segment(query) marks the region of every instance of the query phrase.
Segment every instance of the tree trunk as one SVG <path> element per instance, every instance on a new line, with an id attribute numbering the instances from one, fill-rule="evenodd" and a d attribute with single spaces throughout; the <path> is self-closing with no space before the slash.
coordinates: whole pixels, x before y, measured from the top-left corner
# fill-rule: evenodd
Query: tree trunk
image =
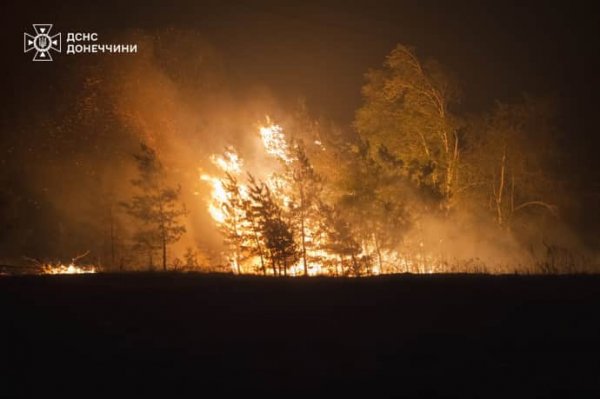
<path id="1" fill-rule="evenodd" d="M 451 151 L 448 146 L 449 145 L 448 140 L 447 133 L 444 133 L 446 139 L 445 147 L 447 152 L 447 156 L 448 162 L 445 181 L 445 207 L 446 215 L 448 215 L 450 211 L 451 207 L 451 200 L 453 196 L 453 186 L 458 163 L 459 157 L 458 138 L 455 132 L 453 135 L 454 142 Z"/>
<path id="2" fill-rule="evenodd" d="M 163 271 L 166 271 L 167 269 L 167 257 L 166 242 L 163 241 L 162 250 L 162 261 Z"/>
<path id="3" fill-rule="evenodd" d="M 241 274 L 240 257 L 240 251 L 241 253 L 239 246 L 238 246 L 235 251 L 234 256 L 235 263 L 237 274 L 239 275 Z"/>
<path id="4" fill-rule="evenodd" d="M 504 221 L 503 218 L 502 204 L 504 188 L 505 184 L 505 174 L 506 152 L 506 147 L 505 145 L 503 152 L 501 160 L 500 171 L 500 178 L 498 190 L 495 196 L 496 200 L 497 219 L 498 225 L 502 226 Z"/>
<path id="5" fill-rule="evenodd" d="M 300 189 L 300 202 L 301 200 L 300 207 L 301 211 L 300 215 L 301 219 L 301 224 L 302 246 L 302 251 L 304 271 L 304 276 L 308 276 L 308 271 L 306 251 L 306 243 L 305 220 L 305 216 L 304 212 L 306 204 L 304 198 L 304 190 L 301 184 Z"/>
<path id="6" fill-rule="evenodd" d="M 383 274 L 383 267 L 381 251 L 379 245 L 377 238 L 374 235 L 374 240 L 376 252 L 378 257 L 379 271 L 380 274 Z"/>
<path id="7" fill-rule="evenodd" d="M 167 253 L 166 249 L 167 243 L 165 220 L 164 205 L 162 201 L 163 200 L 159 200 L 159 207 L 160 225 L 159 223 L 161 237 L 162 255 L 162 265 L 163 271 L 167 271 Z"/>
<path id="8" fill-rule="evenodd" d="M 115 245 L 114 224 L 114 219 L 112 209 L 112 204 L 109 209 L 109 213 L 110 233 L 110 239 L 111 261 L 111 269 L 114 269 L 115 265 Z"/>
<path id="9" fill-rule="evenodd" d="M 356 258 L 354 254 L 354 253 L 351 254 L 352 266 L 356 275 L 359 276 L 360 276 L 360 269 L 357 263 Z"/>
<path id="10" fill-rule="evenodd" d="M 266 269 L 266 265 L 265 265 L 263 253 L 262 248 L 258 239 L 258 237 L 256 237 L 256 242 L 259 253 L 260 262 L 261 266 L 261 269 L 263 273 L 263 275 L 266 275 L 267 274 Z"/>
<path id="11" fill-rule="evenodd" d="M 514 171 L 511 171 L 511 179 L 510 200 L 510 212 L 508 216 L 509 220 L 511 219 L 515 210 L 515 182 Z M 510 226 L 509 224 L 509 228 L 510 230 Z"/>
<path id="12" fill-rule="evenodd" d="M 167 271 L 167 250 L 166 233 L 164 227 L 161 230 L 162 240 L 162 263 L 163 271 Z"/>
<path id="13" fill-rule="evenodd" d="M 308 269 L 306 251 L 306 241 L 305 230 L 304 215 L 302 215 L 301 223 L 302 239 L 302 250 L 303 258 L 304 272 L 304 276 L 308 276 Z"/>
<path id="14" fill-rule="evenodd" d="M 264 261 L 264 257 L 262 247 L 260 243 L 259 236 L 258 238 L 257 228 L 254 222 L 254 220 L 251 220 L 254 239 L 259 253 L 261 268 L 263 275 L 267 274 L 266 270 L 266 266 Z"/>
<path id="15" fill-rule="evenodd" d="M 234 236 L 235 240 L 233 240 L 232 245 L 234 249 L 234 260 L 236 268 L 237 274 L 239 275 L 241 274 L 240 259 L 240 252 L 241 254 L 240 243 L 241 236 L 238 232 L 238 220 L 236 216 L 235 212 L 233 212 L 233 228 Z"/>

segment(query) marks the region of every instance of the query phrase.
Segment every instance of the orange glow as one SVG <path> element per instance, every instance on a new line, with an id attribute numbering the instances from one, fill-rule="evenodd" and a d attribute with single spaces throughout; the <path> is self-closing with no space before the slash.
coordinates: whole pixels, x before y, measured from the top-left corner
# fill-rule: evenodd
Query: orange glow
<path id="1" fill-rule="evenodd" d="M 265 151 L 270 155 L 279 159 L 287 163 L 291 162 L 292 160 L 289 153 L 289 149 L 282 127 L 276 124 L 270 124 L 259 128 L 259 130 Z"/>
<path id="2" fill-rule="evenodd" d="M 240 235 L 253 236 L 252 226 L 243 221 L 243 212 L 229 209 L 225 211 L 231 198 L 225 187 L 224 173 L 235 177 L 243 175 L 244 162 L 233 147 L 229 147 L 222 155 L 212 155 L 209 160 L 221 171 L 221 176 L 215 176 L 203 173 L 200 178 L 211 186 L 211 195 L 207 204 L 209 213 L 217 226 L 222 226 L 234 219 L 238 221 L 237 228 Z M 441 259 L 422 253 L 422 246 L 408 247 L 402 251 L 380 250 L 375 260 L 376 249 L 368 242 L 363 242 L 359 253 L 355 255 L 356 259 L 371 259 L 370 266 L 366 272 L 371 275 L 405 272 L 418 273 L 429 273 L 442 272 Z M 262 141 L 265 156 L 275 158 L 283 162 L 283 166 L 274 169 L 266 176 L 265 183 L 279 201 L 285 211 L 289 211 L 294 205 L 290 192 L 290 176 L 286 175 L 286 168 L 296 161 L 282 127 L 267 120 L 267 125 L 259 127 L 258 131 Z M 341 260 L 339 255 L 324 249 L 329 247 L 325 237 L 319 233 L 318 222 L 307 216 L 304 227 L 307 259 L 311 259 L 307 264 L 308 275 L 334 275 L 347 274 L 351 263 L 349 259 Z M 260 258 L 255 255 L 248 255 L 243 258 L 235 254 L 229 254 L 231 271 L 255 274 L 262 272 Z M 293 264 L 288 266 L 287 275 L 294 276 L 304 275 L 303 259 L 301 258 Z M 245 200 L 249 198 L 248 186 L 238 181 L 239 198 Z M 322 142 L 317 140 L 315 144 L 322 147 Z M 266 272 L 272 274 L 273 270 L 266 268 Z"/>
<path id="3" fill-rule="evenodd" d="M 96 273 L 96 270 L 94 266 L 77 266 L 72 263 L 67 265 L 61 264 L 47 264 L 42 267 L 42 274 L 83 274 Z"/>

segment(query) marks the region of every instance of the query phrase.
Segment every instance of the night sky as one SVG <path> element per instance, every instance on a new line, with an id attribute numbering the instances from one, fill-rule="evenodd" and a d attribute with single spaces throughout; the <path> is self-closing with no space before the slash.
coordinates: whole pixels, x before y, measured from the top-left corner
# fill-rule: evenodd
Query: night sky
<path id="1" fill-rule="evenodd" d="M 28 87 L 27 83 L 35 72 L 27 55 L 22 54 L 21 33 L 37 21 L 48 21 L 64 31 L 96 31 L 101 35 L 128 29 L 189 28 L 202 32 L 221 53 L 228 67 L 245 79 L 265 84 L 278 94 L 296 97 L 304 96 L 325 115 L 341 122 L 349 122 L 361 100 L 359 91 L 366 69 L 380 65 L 384 57 L 397 42 L 415 46 L 420 56 L 436 58 L 456 75 L 464 88 L 466 110 L 481 110 L 495 100 L 511 100 L 523 93 L 555 93 L 583 114 L 594 108 L 593 99 L 600 83 L 597 73 L 600 49 L 596 39 L 600 30 L 597 11 L 582 3 L 575 5 L 551 5 L 546 2 L 503 1 L 499 2 L 460 1 L 446 2 L 400 2 L 396 1 L 346 2 L 238 1 L 140 2 L 65 2 L 55 5 L 50 2 L 15 2 L 2 5 L 4 64 L 8 69 L 3 76 L 5 82 L 18 83 L 24 92 L 43 91 L 44 87 Z"/>
<path id="2" fill-rule="evenodd" d="M 201 31 L 220 53 L 227 67 L 232 73 L 255 83 L 264 83 L 280 96 L 306 97 L 315 110 L 339 122 L 348 123 L 360 102 L 360 88 L 366 69 L 379 66 L 385 56 L 397 42 L 415 46 L 420 57 L 434 57 L 456 75 L 464 90 L 464 109 L 476 111 L 487 108 L 495 100 L 511 101 L 524 92 L 559 95 L 585 124 L 595 106 L 593 100 L 600 87 L 598 73 L 600 47 L 595 39 L 600 32 L 598 13 L 585 2 L 559 5 L 542 2 L 505 1 L 487 2 L 471 1 L 433 2 L 371 1 L 367 2 L 303 1 L 207 1 L 161 2 L 157 1 L 95 2 L 63 1 L 56 5 L 51 2 L 11 2 L 2 4 L 3 26 L 2 44 L 4 51 L 5 82 L 21 89 L 25 98 L 43 92 L 50 84 L 32 87 L 27 84 L 38 70 L 22 52 L 21 33 L 38 20 L 54 23 L 56 29 L 75 31 L 97 31 L 101 36 L 127 29 L 187 28 Z M 44 66 L 45 73 L 53 67 Z"/>
<path id="3" fill-rule="evenodd" d="M 171 27 L 197 31 L 216 49 L 229 76 L 242 84 L 265 86 L 282 103 L 292 103 L 302 96 L 314 115 L 332 120 L 348 129 L 361 102 L 360 90 L 366 70 L 380 66 L 386 54 L 398 43 L 414 46 L 419 57 L 436 59 L 455 75 L 463 90 L 462 114 L 486 111 L 497 101 L 516 101 L 525 93 L 536 95 L 553 95 L 559 99 L 565 153 L 577 163 L 577 180 L 586 181 L 585 202 L 596 204 L 600 191 L 597 122 L 597 95 L 600 91 L 600 46 L 596 40 L 600 35 L 599 13 L 586 2 L 569 3 L 508 1 L 483 2 L 479 1 L 370 1 L 366 2 L 326 1 L 187 1 L 137 1 L 126 2 L 111 1 L 99 2 L 74 1 L 52 2 L 5 2 L 1 4 L 2 26 L 2 83 L 3 93 L 1 126 L 4 143 L 22 134 L 18 127 L 44 109 L 61 103 L 61 93 L 69 89 L 68 71 L 76 66 L 72 57 L 58 56 L 53 63 L 32 63 L 30 54 L 23 54 L 22 37 L 24 31 L 31 31 L 31 23 L 53 23 L 56 31 L 98 32 L 101 38 L 116 37 L 120 32 L 136 29 L 150 31 Z M 2 163 L 19 163 L 2 147 Z"/>

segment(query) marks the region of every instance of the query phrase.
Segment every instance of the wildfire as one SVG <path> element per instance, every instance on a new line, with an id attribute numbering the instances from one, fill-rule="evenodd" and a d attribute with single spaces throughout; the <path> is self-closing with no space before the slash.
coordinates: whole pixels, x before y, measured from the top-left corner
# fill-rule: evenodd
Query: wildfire
<path id="1" fill-rule="evenodd" d="M 323 232 L 317 217 L 303 216 L 301 227 L 295 226 L 292 230 L 295 242 L 301 242 L 304 250 L 296 249 L 296 254 L 301 254 L 290 264 L 285 264 L 283 273 L 290 276 L 305 275 L 356 275 L 362 272 L 355 271 L 363 266 L 364 273 L 373 275 L 402 272 L 423 273 L 431 273 L 441 271 L 435 266 L 439 261 L 416 250 L 406 251 L 411 256 L 403 256 L 397 251 L 377 249 L 372 240 L 366 239 L 357 244 L 361 249 L 353 251 L 351 256 L 330 250 L 333 246 Z M 209 158 L 220 172 L 220 177 L 203 173 L 200 178 L 211 186 L 211 196 L 208 202 L 208 211 L 218 227 L 233 230 L 228 233 L 230 241 L 229 264 L 234 273 L 264 273 L 279 274 L 274 261 L 264 254 L 261 242 L 265 240 L 264 233 L 258 232 L 252 221 L 244 218 L 246 210 L 236 209 L 233 203 L 252 202 L 248 185 L 237 181 L 244 168 L 244 162 L 233 147 L 229 147 L 220 155 L 214 155 Z M 267 125 L 259 127 L 258 131 L 262 142 L 265 155 L 283 161 L 264 180 L 267 188 L 277 200 L 282 213 L 292 215 L 299 207 L 294 202 L 291 186 L 294 174 L 293 167 L 300 160 L 293 156 L 295 147 L 290 145 L 282 127 L 267 120 Z M 291 224 L 294 216 L 287 216 L 286 221 Z M 273 263 L 272 269 L 265 266 L 268 261 Z M 323 146 L 318 139 L 314 144 Z M 253 251 L 247 251 L 252 246 L 257 249 Z M 302 234 L 302 239 L 298 239 L 298 234 Z"/>
<path id="2" fill-rule="evenodd" d="M 223 155 L 215 155 L 211 156 L 211 161 L 220 169 L 225 172 L 237 174 L 241 172 L 243 164 L 237 153 L 233 147 L 228 147 Z"/>
<path id="3" fill-rule="evenodd" d="M 67 265 L 61 264 L 47 264 L 42 267 L 42 274 L 83 274 L 96 273 L 96 270 L 94 266 L 77 266 L 72 263 Z"/>
<path id="4" fill-rule="evenodd" d="M 65 264 L 59 261 L 43 261 L 38 259 L 25 257 L 25 259 L 34 264 L 37 272 L 41 274 L 81 274 L 96 273 L 96 267 L 93 265 L 82 266 L 75 264 L 81 259 L 87 256 L 91 251 L 87 251 L 74 257 L 69 264 Z"/>
<path id="5" fill-rule="evenodd" d="M 282 127 L 276 124 L 269 124 L 268 126 L 264 126 L 259 129 L 265 151 L 270 155 L 279 159 L 287 163 L 291 162 L 292 160 L 289 154 L 289 149 Z"/>
<path id="6" fill-rule="evenodd" d="M 212 187 L 212 197 L 210 203 L 209 201 L 208 210 L 212 218 L 219 224 L 225 223 L 226 216 L 222 209 L 227 200 L 227 196 L 222 183 L 221 179 L 205 174 L 201 174 L 201 180 L 208 182 Z"/>
<path id="7" fill-rule="evenodd" d="M 200 177 L 202 181 L 208 182 L 212 188 L 211 199 L 208 205 L 208 211 L 217 224 L 222 224 L 226 221 L 227 215 L 225 211 L 225 206 L 231 199 L 226 190 L 222 179 L 203 173 Z M 243 162 L 233 147 L 228 147 L 225 151 L 223 155 L 212 155 L 210 158 L 213 164 L 222 172 L 233 175 L 239 175 L 242 170 Z"/>

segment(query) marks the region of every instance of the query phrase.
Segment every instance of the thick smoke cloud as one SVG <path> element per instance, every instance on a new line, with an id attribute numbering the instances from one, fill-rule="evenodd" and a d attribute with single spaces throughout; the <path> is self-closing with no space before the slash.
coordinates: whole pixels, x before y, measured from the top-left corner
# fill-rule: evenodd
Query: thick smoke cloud
<path id="1" fill-rule="evenodd" d="M 266 87 L 238 84 L 221 60 L 217 51 L 200 35 L 191 31 L 169 29 L 156 32 L 135 31 L 119 35 L 120 39 L 138 42 L 139 54 L 80 61 L 74 69 L 66 69 L 59 79 L 56 103 L 22 125 L 23 141 L 30 140 L 29 144 L 19 146 L 15 159 L 20 159 L 22 172 L 6 171 L 5 179 L 13 178 L 14 192 L 3 192 L 4 212 L 14 220 L 10 234 L 1 243 L 4 263 L 23 263 L 23 257 L 63 259 L 90 250 L 92 261 L 107 263 L 109 217 L 118 225 L 119 245 L 124 247 L 132 229 L 132 221 L 123 213 L 119 203 L 132 195 L 131 181 L 136 173 L 133 157 L 142 142 L 153 147 L 167 171 L 171 185 L 181 187 L 182 199 L 189 211 L 185 222 L 188 233 L 171 250 L 173 256 L 180 256 L 187 247 L 217 250 L 223 243 L 205 208 L 210 188 L 198 178 L 202 170 L 211 171 L 210 155 L 232 145 L 250 156 L 259 142 L 256 124 L 267 116 L 282 114 L 277 102 Z"/>

